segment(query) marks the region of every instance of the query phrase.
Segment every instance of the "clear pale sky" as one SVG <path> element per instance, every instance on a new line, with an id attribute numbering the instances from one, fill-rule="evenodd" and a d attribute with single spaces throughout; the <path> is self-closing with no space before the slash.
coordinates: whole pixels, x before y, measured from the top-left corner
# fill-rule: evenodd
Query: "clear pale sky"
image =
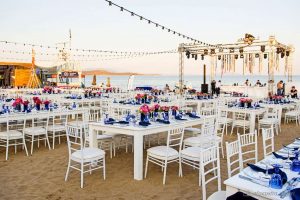
<path id="1" fill-rule="evenodd" d="M 1 9 L 0 16 L 0 40 L 39 43 L 53 45 L 68 39 L 68 29 L 72 29 L 73 48 L 100 49 L 106 49 L 122 51 L 155 51 L 176 49 L 179 43 L 188 41 L 173 35 L 156 27 L 122 12 L 117 7 L 109 7 L 107 2 L 103 0 L 30 0 L 23 1 L 17 0 L 0 0 Z M 293 44 L 296 49 L 294 57 L 294 72 L 299 74 L 300 56 L 299 50 L 300 46 L 299 38 L 300 34 L 300 0 L 254 0 L 250 1 L 232 0 L 131 0 L 115 0 L 114 2 L 135 12 L 192 37 L 205 42 L 214 43 L 223 43 L 234 42 L 239 38 L 243 37 L 245 33 L 250 33 L 263 39 L 267 39 L 269 35 L 275 35 L 280 42 L 287 44 Z M 178 54 L 171 55 L 160 55 L 114 61 L 103 61 L 82 63 L 83 68 L 95 69 L 100 68 L 115 71 L 127 71 L 145 73 L 178 74 Z M 203 61 L 185 61 L 185 74 L 201 74 Z M 0 51 L 4 48 L 0 44 Z"/>

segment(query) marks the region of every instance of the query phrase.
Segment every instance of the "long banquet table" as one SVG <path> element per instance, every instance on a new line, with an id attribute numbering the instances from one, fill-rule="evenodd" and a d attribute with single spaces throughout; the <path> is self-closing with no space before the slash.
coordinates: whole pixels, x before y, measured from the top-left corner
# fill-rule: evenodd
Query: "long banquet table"
<path id="1" fill-rule="evenodd" d="M 255 130 L 255 120 L 257 115 L 260 115 L 266 112 L 266 108 L 251 109 L 247 108 L 231 107 L 226 106 L 218 108 L 222 111 L 232 112 L 233 114 L 238 113 L 246 113 L 250 115 L 250 125 L 249 129 L 250 133 L 254 132 Z"/>
<path id="2" fill-rule="evenodd" d="M 140 126 L 139 125 L 133 126 L 116 124 L 112 125 L 107 125 L 102 122 L 95 122 L 89 123 L 89 143 L 91 147 L 98 148 L 97 135 L 97 131 L 102 131 L 115 133 L 127 135 L 134 137 L 134 180 L 143 180 L 143 136 L 148 135 L 155 134 L 171 130 L 175 125 L 186 127 L 199 125 L 203 123 L 204 117 L 200 117 L 202 118 L 184 120 L 184 121 L 178 120 L 180 121 L 173 121 L 169 124 L 163 124 L 155 122 L 151 122 L 152 124 L 146 127 Z"/>
<path id="3" fill-rule="evenodd" d="M 287 183 L 284 185 L 282 189 L 275 189 L 257 184 L 240 178 L 239 175 L 245 175 L 244 172 L 246 170 L 252 170 L 248 167 L 244 169 L 239 173 L 224 181 L 224 183 L 226 186 L 226 195 L 227 197 L 232 195 L 239 191 L 258 199 L 263 200 L 289 200 L 291 199 L 289 193 L 285 198 L 281 198 L 278 194 L 287 188 Z M 289 169 L 284 168 L 280 169 L 285 172 L 289 181 L 290 179 L 294 177 L 299 177 L 299 176 L 298 172 L 294 172 Z M 274 159 L 273 155 L 269 155 L 269 156 L 261 161 L 256 164 L 262 163 L 262 167 L 266 161 L 266 159 L 270 160 Z M 300 146 L 300 142 L 298 142 L 292 145 L 295 146 L 295 144 L 299 147 Z M 296 188 L 300 187 L 299 186 L 299 182 L 297 187 Z M 273 161 L 278 162 L 278 158 L 277 161 Z M 279 152 L 282 151 L 281 149 Z"/>

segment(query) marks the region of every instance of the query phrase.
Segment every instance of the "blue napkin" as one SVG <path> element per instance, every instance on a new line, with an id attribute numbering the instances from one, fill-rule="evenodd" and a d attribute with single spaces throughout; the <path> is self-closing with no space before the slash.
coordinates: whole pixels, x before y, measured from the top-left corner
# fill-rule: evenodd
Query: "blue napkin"
<path id="1" fill-rule="evenodd" d="M 267 173 L 266 172 L 266 170 L 259 167 L 253 164 L 251 164 L 247 163 L 248 166 L 253 170 L 257 172 Z M 283 186 L 287 181 L 287 177 L 286 173 L 279 169 L 279 174 L 281 175 Z M 275 173 L 274 167 L 273 169 L 268 169 L 268 174 L 272 174 Z"/>
<path id="2" fill-rule="evenodd" d="M 169 124 L 170 124 L 170 121 L 167 121 L 160 119 L 155 120 L 160 123 Z"/>
<path id="3" fill-rule="evenodd" d="M 295 151 L 299 149 L 299 147 L 296 147 L 292 148 L 294 147 L 289 147 L 285 145 L 283 145 L 284 147 L 292 150 L 296 150 Z"/>
<path id="4" fill-rule="evenodd" d="M 147 122 L 139 122 L 139 125 L 142 126 L 147 126 L 152 124 L 148 122 Z"/>
<path id="5" fill-rule="evenodd" d="M 184 119 L 177 115 L 176 117 L 175 115 L 175 119 L 178 120 L 186 120 L 188 119 Z"/>
<path id="6" fill-rule="evenodd" d="M 125 121 L 119 121 L 114 123 L 125 124 L 129 124 L 129 122 Z"/>
<path id="7" fill-rule="evenodd" d="M 275 157 L 276 158 L 284 160 L 287 160 L 288 158 L 289 157 L 282 156 L 276 153 L 277 152 L 272 152 L 272 153 Z M 290 160 L 294 160 L 296 158 L 294 157 L 290 157 Z"/>
<path id="8" fill-rule="evenodd" d="M 191 113 L 185 113 L 191 118 L 200 118 L 200 117 Z"/>
<path id="9" fill-rule="evenodd" d="M 259 200 L 253 197 L 249 196 L 246 194 L 242 192 L 238 192 L 232 195 L 227 197 L 226 200 Z"/>
<path id="10" fill-rule="evenodd" d="M 105 124 L 109 124 L 113 125 L 116 121 L 112 118 L 109 118 L 108 121 L 104 122 Z"/>
<path id="11" fill-rule="evenodd" d="M 290 191 L 290 195 L 292 200 L 300 200 L 300 188 L 296 188 Z"/>

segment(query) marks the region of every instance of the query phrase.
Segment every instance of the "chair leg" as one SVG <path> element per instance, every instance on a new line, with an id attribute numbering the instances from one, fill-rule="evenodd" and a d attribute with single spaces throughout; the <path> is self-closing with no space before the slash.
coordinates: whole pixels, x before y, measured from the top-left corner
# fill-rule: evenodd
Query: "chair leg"
<path id="1" fill-rule="evenodd" d="M 33 152 L 33 147 L 34 139 L 34 135 L 30 136 L 32 137 L 31 146 L 31 156 Z"/>
<path id="2" fill-rule="evenodd" d="M 105 162 L 105 158 L 104 156 L 102 162 L 103 160 L 103 178 L 105 181 L 106 177 L 106 167 Z"/>
<path id="3" fill-rule="evenodd" d="M 231 131 L 230 135 L 232 135 L 234 127 L 233 123 L 232 125 Z"/>
<path id="4" fill-rule="evenodd" d="M 65 181 L 67 181 L 70 170 L 70 168 L 71 160 L 69 159 L 67 170 L 65 177 Z"/>
<path id="5" fill-rule="evenodd" d="M 164 172 L 163 183 L 165 186 L 166 179 L 167 165 L 167 160 L 165 160 L 164 167 Z"/>
<path id="6" fill-rule="evenodd" d="M 81 188 L 83 188 L 83 177 L 84 179 L 83 172 L 84 169 L 83 168 L 83 163 L 81 161 L 81 172 L 80 170 L 81 178 Z"/>
<path id="7" fill-rule="evenodd" d="M 181 157 L 179 155 L 179 177 L 182 177 L 182 166 Z"/>
<path id="8" fill-rule="evenodd" d="M 52 149 L 54 149 L 55 145 L 55 131 L 53 131 L 53 139 L 52 143 L 54 143 L 52 145 Z"/>
<path id="9" fill-rule="evenodd" d="M 23 138 L 23 146 L 25 149 L 26 154 L 28 157 L 28 153 L 27 146 L 26 145 L 24 135 Z"/>
<path id="10" fill-rule="evenodd" d="M 7 140 L 6 145 L 6 160 L 8 160 L 8 156 L 9 146 L 9 140 Z"/>
<path id="11" fill-rule="evenodd" d="M 147 155 L 146 161 L 145 170 L 144 178 L 146 178 L 147 175 L 148 165 L 149 156 Z"/>
<path id="12" fill-rule="evenodd" d="M 51 150 L 51 149 L 49 141 L 48 134 L 46 132 L 46 140 L 45 144 L 47 142 L 49 150 Z"/>

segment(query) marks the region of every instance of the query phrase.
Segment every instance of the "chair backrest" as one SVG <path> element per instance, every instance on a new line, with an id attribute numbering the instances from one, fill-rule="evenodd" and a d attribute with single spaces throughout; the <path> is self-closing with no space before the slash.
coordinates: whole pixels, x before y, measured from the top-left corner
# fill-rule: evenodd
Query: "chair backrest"
<path id="1" fill-rule="evenodd" d="M 262 135 L 263 145 L 263 149 L 264 157 L 268 156 L 268 155 L 272 154 L 273 151 L 274 153 L 274 129 L 272 128 L 262 128 Z"/>
<path id="2" fill-rule="evenodd" d="M 167 147 L 171 147 L 174 148 L 178 147 L 179 151 L 182 149 L 182 144 L 184 132 L 184 128 L 180 126 L 175 126 L 174 128 L 168 131 L 167 143 Z"/>
<path id="3" fill-rule="evenodd" d="M 6 133 L 7 138 L 5 139 L 10 140 L 10 135 L 11 131 L 18 131 L 22 133 L 23 132 L 24 120 L 21 118 L 20 120 L 20 116 L 9 116 L 11 117 L 7 118 L 6 123 L 4 120 L 4 122 L 0 124 L 1 126 L 1 131 L 5 132 L 6 130 L 7 134 Z M 25 115 L 24 116 L 25 118 Z"/>
<path id="4" fill-rule="evenodd" d="M 91 110 L 89 112 L 89 122 L 98 122 L 99 120 L 99 112 Z"/>
<path id="5" fill-rule="evenodd" d="M 247 117 L 247 114 L 242 112 L 237 112 L 239 113 L 235 113 L 235 120 L 244 120 L 245 121 Z"/>
<path id="6" fill-rule="evenodd" d="M 238 138 L 240 145 L 240 151 L 242 155 L 243 164 L 249 162 L 249 161 L 253 161 L 253 163 L 257 163 L 258 159 L 258 157 L 257 152 L 258 154 L 257 147 L 257 133 L 256 129 L 254 133 L 242 134 L 244 135 L 242 135 L 238 133 Z"/>
<path id="7" fill-rule="evenodd" d="M 49 120 L 49 126 L 63 125 L 64 127 L 67 123 L 67 115 L 53 115 L 55 116 L 51 116 Z"/>
<path id="8" fill-rule="evenodd" d="M 24 123 L 23 129 L 24 127 L 25 129 L 27 125 L 31 125 L 31 127 L 38 127 L 46 129 L 46 131 L 48 130 L 49 118 L 49 112 L 47 112 L 42 115 L 36 116 L 38 117 L 29 118 L 25 118 Z M 26 123 L 29 122 L 30 122 L 30 124 Z M 33 113 L 30 115 L 34 115 Z"/>
<path id="9" fill-rule="evenodd" d="M 216 179 L 217 179 L 218 185 L 218 191 L 222 190 L 221 189 L 221 176 L 220 167 L 219 150 L 217 145 L 215 145 L 209 148 L 205 149 L 203 149 L 200 153 L 200 171 L 202 184 L 202 192 L 203 200 L 206 200 L 206 185 L 210 182 Z M 207 174 L 211 174 L 209 179 L 208 180 L 205 178 L 209 175 Z"/>
<path id="10" fill-rule="evenodd" d="M 206 116 L 204 119 L 204 121 L 202 125 L 202 127 L 214 125 L 216 120 L 216 116 L 214 115 L 209 115 L 211 116 Z"/>
<path id="11" fill-rule="evenodd" d="M 66 129 L 67 141 L 68 144 L 69 158 L 73 152 L 79 150 L 81 150 L 83 147 L 83 138 L 81 130 L 80 132 L 78 128 L 79 127 L 67 125 Z"/>
<path id="12" fill-rule="evenodd" d="M 243 167 L 242 166 L 242 156 L 240 150 L 240 145 L 239 140 L 235 140 L 237 141 L 230 142 L 226 142 L 226 154 L 227 162 L 228 178 L 229 178 L 234 174 L 239 173 Z"/>
<path id="13" fill-rule="evenodd" d="M 204 126 L 201 128 L 201 136 L 211 136 L 215 134 L 216 134 L 215 129 L 215 125 L 213 124 L 214 125 Z"/>

